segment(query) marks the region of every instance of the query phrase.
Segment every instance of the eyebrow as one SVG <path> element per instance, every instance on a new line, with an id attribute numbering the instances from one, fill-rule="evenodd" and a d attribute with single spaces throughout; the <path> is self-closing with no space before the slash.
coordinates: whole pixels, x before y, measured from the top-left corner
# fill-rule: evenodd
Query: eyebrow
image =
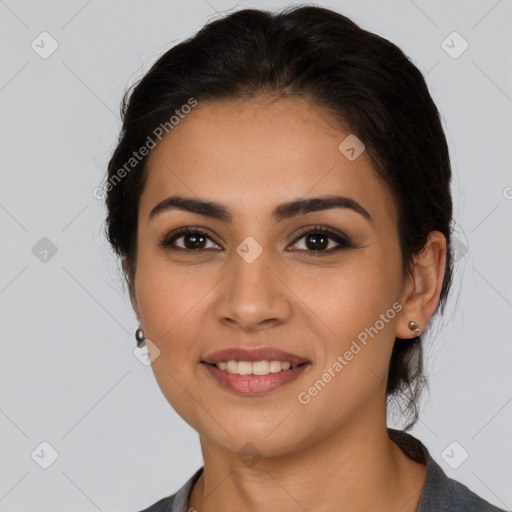
<path id="1" fill-rule="evenodd" d="M 272 216 L 276 222 L 279 222 L 296 216 L 318 211 L 340 208 L 349 209 L 358 213 L 364 217 L 368 222 L 373 222 L 371 215 L 365 208 L 356 201 L 346 196 L 327 196 L 293 200 L 277 206 L 272 212 Z M 176 209 L 193 213 L 227 222 L 232 222 L 233 216 L 231 212 L 223 205 L 217 202 L 204 200 L 176 195 L 173 195 L 163 200 L 153 207 L 149 215 L 149 221 L 164 212 Z"/>

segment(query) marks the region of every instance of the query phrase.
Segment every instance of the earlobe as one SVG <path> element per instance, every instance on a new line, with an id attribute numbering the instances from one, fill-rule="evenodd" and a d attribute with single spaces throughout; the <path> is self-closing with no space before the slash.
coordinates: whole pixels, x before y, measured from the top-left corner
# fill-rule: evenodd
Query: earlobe
<path id="1" fill-rule="evenodd" d="M 423 251 L 414 257 L 414 266 L 408 279 L 401 302 L 403 306 L 398 321 L 396 336 L 403 339 L 409 339 L 417 337 L 424 330 L 436 308 L 438 303 L 444 277 L 446 261 L 446 237 L 438 231 L 432 231 L 429 236 L 428 241 Z"/>
<path id="2" fill-rule="evenodd" d="M 420 335 L 421 334 L 421 330 L 416 322 L 411 320 L 410 322 L 409 320 L 409 328 L 411 331 L 412 337 L 416 337 Z"/>

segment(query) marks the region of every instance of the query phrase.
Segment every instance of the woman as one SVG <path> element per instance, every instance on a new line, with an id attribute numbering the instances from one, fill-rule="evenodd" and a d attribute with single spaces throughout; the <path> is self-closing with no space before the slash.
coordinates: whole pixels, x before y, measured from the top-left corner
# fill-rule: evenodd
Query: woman
<path id="1" fill-rule="evenodd" d="M 197 35 L 164 53 L 124 101 L 122 134 L 109 164 L 107 236 L 122 261 L 133 307 L 141 324 L 135 335 L 139 345 L 146 343 L 159 387 L 176 412 L 199 433 L 204 464 L 177 493 L 147 507 L 146 511 L 321 511 L 358 510 L 413 512 L 499 510 L 447 476 L 419 440 L 405 432 L 415 423 L 422 382 L 422 338 L 433 315 L 443 311 L 452 278 L 452 209 L 449 154 L 439 115 L 420 72 L 394 44 L 361 28 L 342 15 L 323 8 L 307 6 L 274 13 L 244 9 L 205 26 Z M 401 398 L 409 422 L 403 431 L 386 428 L 387 401 Z"/>

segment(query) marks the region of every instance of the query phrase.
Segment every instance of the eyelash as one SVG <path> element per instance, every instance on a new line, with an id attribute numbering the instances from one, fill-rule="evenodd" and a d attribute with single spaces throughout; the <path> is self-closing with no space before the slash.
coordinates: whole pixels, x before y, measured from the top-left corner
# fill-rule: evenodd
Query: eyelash
<path id="1" fill-rule="evenodd" d="M 308 235 L 315 234 L 323 234 L 340 245 L 333 248 L 322 250 L 308 250 L 298 249 L 295 251 L 311 253 L 313 255 L 331 254 L 340 250 L 354 247 L 348 237 L 337 233 L 323 226 L 314 226 L 314 227 L 300 234 L 291 245 L 297 244 L 300 240 Z M 183 251 L 191 253 L 199 253 L 210 249 L 190 249 L 174 246 L 173 243 L 178 239 L 185 235 L 190 234 L 200 235 L 210 240 L 216 244 L 220 245 L 206 233 L 198 229 L 190 227 L 181 228 L 165 237 L 159 244 L 161 248 L 174 251 Z"/>

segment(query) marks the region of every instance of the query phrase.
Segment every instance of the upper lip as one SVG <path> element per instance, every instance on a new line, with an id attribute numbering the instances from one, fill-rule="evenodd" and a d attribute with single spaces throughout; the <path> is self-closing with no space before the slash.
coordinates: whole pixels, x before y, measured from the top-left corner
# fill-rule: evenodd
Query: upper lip
<path id="1" fill-rule="evenodd" d="M 214 364 L 231 360 L 244 361 L 252 362 L 266 360 L 276 360 L 288 362 L 293 365 L 296 365 L 308 362 L 308 360 L 294 354 L 272 347 L 263 347 L 254 349 L 250 349 L 238 347 L 234 347 L 218 351 L 217 351 L 207 356 L 202 362 L 210 364 Z"/>

